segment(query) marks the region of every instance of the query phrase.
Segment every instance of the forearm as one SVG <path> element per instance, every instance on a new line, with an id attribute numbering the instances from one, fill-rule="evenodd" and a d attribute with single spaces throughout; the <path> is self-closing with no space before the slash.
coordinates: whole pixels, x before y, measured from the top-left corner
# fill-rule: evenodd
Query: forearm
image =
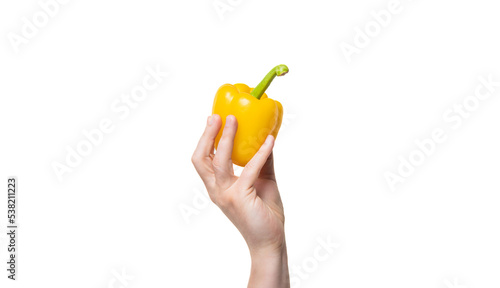
<path id="1" fill-rule="evenodd" d="M 257 287 L 262 288 L 290 288 L 289 272 L 288 269 L 286 243 L 278 251 L 270 252 L 263 252 L 263 251 L 251 253 L 252 262 L 251 269 L 251 273 L 248 285 L 249 288 L 253 288 Z"/>

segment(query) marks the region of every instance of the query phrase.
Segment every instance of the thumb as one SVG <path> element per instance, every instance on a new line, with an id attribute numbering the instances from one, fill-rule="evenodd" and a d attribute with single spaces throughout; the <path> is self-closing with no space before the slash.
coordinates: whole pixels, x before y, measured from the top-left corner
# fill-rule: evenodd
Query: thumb
<path id="1" fill-rule="evenodd" d="M 254 156 L 247 164 L 241 174 L 239 181 L 244 188 L 248 188 L 252 187 L 255 182 L 258 178 L 264 165 L 268 162 L 268 159 L 272 152 L 274 145 L 274 137 L 271 135 L 269 135 L 258 151 Z M 270 163 L 272 164 L 272 160 Z"/>

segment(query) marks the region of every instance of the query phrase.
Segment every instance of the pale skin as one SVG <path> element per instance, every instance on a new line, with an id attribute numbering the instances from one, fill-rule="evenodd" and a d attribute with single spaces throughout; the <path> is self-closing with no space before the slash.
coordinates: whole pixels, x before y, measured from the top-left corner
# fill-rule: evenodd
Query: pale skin
<path id="1" fill-rule="evenodd" d="M 231 158 L 234 140 L 238 125 L 235 116 L 229 115 L 226 119 L 226 123 L 216 153 L 214 153 L 214 142 L 222 124 L 220 116 L 215 114 L 208 118 L 205 130 L 192 157 L 192 161 L 198 173 L 205 184 L 211 200 L 217 205 L 236 227 L 240 231 L 248 246 L 252 261 L 250 277 L 248 287 L 290 288 L 284 228 L 284 211 L 275 177 L 272 151 L 274 144 L 274 138 L 270 135 L 253 158 L 244 168 L 240 177 L 234 175 L 233 164 Z"/>

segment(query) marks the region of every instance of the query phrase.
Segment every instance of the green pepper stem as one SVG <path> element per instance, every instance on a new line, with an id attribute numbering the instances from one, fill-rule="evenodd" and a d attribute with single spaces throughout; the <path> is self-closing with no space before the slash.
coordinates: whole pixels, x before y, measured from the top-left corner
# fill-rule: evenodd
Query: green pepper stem
<path id="1" fill-rule="evenodd" d="M 282 76 L 286 74 L 289 70 L 287 66 L 285 65 L 278 65 L 271 70 L 258 85 L 254 88 L 250 94 L 254 97 L 260 100 L 260 99 L 276 76 Z"/>

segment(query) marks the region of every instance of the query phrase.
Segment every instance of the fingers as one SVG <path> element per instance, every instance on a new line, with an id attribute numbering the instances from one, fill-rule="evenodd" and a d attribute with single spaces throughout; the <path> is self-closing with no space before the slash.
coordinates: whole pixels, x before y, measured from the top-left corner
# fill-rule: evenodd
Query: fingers
<path id="1" fill-rule="evenodd" d="M 200 139 L 196 149 L 195 150 L 192 157 L 192 161 L 199 175 L 205 180 L 204 178 L 209 176 L 209 175 L 213 174 L 210 155 L 213 154 L 214 146 L 214 142 L 217 135 L 220 129 L 221 123 L 222 122 L 220 116 L 216 114 L 214 114 L 207 119 L 207 124 L 204 132 Z"/>
<path id="2" fill-rule="evenodd" d="M 236 134 L 237 128 L 237 120 L 233 115 L 229 115 L 226 119 L 224 128 L 217 148 L 217 152 L 213 159 L 213 162 L 212 162 L 215 174 L 216 180 L 219 184 L 219 185 L 226 186 L 234 175 L 233 169 L 233 165 L 231 157 L 233 150 L 234 139 Z"/>
<path id="3" fill-rule="evenodd" d="M 271 135 L 269 135 L 266 140 L 260 148 L 259 150 L 254 156 L 247 164 L 242 172 L 239 180 L 243 188 L 251 188 L 259 176 L 262 169 L 268 160 L 269 156 L 271 155 L 274 144 L 274 137 Z M 268 170 L 265 172 L 270 172 Z M 269 167 L 265 168 L 269 169 Z"/>

